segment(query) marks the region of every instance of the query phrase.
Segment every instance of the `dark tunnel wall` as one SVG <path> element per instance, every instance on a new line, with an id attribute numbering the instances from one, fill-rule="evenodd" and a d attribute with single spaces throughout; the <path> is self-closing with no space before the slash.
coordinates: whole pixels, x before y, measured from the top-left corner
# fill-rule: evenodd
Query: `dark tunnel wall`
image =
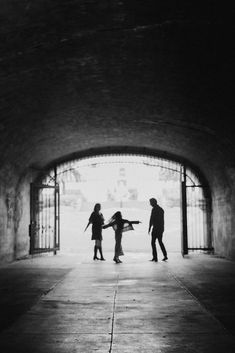
<path id="1" fill-rule="evenodd" d="M 1 211 L 0 250 L 3 261 L 25 255 L 28 249 L 29 197 L 29 183 L 38 171 L 53 161 L 70 155 L 76 152 L 94 149 L 125 146 L 150 149 L 184 158 L 198 167 L 207 178 L 212 192 L 213 208 L 213 233 L 216 253 L 235 259 L 234 188 L 234 109 L 233 87 L 234 69 L 233 65 L 234 41 L 233 8 L 225 8 L 215 1 L 192 2 L 186 1 L 91 1 L 62 1 L 25 1 L 1 0 L 1 12 L 0 31 L 1 38 L 0 57 L 1 66 L 0 77 L 1 96 L 0 137 L 1 168 L 0 173 L 0 207 Z"/>

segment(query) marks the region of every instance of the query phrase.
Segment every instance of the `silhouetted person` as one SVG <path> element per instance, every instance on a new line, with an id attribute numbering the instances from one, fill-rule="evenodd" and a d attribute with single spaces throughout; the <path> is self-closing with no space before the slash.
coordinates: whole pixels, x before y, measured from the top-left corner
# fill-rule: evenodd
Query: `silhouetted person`
<path id="1" fill-rule="evenodd" d="M 94 207 L 94 211 L 90 215 L 88 223 L 84 231 L 85 232 L 89 225 L 92 224 L 92 235 L 91 239 L 96 241 L 95 242 L 94 251 L 94 255 L 93 260 L 99 260 L 97 256 L 97 251 L 99 250 L 101 256 L 100 260 L 104 261 L 105 261 L 102 251 L 102 227 L 104 223 L 104 218 L 101 212 L 100 213 L 101 207 L 100 203 L 96 203 Z"/>
<path id="2" fill-rule="evenodd" d="M 139 221 L 131 221 L 122 218 L 122 215 L 120 211 L 117 211 L 111 218 L 108 224 L 103 226 L 104 230 L 105 229 L 112 226 L 115 232 L 115 246 L 113 262 L 119 263 L 123 262 L 119 259 L 119 257 L 122 253 L 123 255 L 121 242 L 122 240 L 122 233 L 129 230 L 133 230 L 134 229 L 132 225 L 133 224 L 138 224 L 141 222 Z"/>
<path id="3" fill-rule="evenodd" d="M 164 211 L 158 204 L 156 199 L 152 197 L 149 201 L 152 208 L 149 224 L 149 228 L 148 232 L 150 233 L 152 227 L 151 237 L 153 238 L 151 239 L 152 253 L 153 257 L 151 261 L 153 261 L 157 262 L 158 260 L 156 245 L 156 240 L 157 238 L 161 249 L 164 256 L 163 261 L 165 261 L 169 258 L 167 258 L 167 253 L 164 245 L 162 241 L 163 234 L 164 230 Z"/>

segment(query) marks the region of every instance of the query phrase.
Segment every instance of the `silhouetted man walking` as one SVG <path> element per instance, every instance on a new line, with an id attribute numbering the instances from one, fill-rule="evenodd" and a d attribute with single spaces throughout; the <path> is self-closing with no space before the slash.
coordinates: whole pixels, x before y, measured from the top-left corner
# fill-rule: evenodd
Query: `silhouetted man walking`
<path id="1" fill-rule="evenodd" d="M 164 256 L 163 261 L 165 261 L 169 258 L 167 258 L 167 253 L 164 245 L 162 241 L 163 234 L 164 230 L 164 211 L 158 204 L 156 199 L 152 197 L 149 201 L 152 208 L 149 224 L 149 230 L 148 232 L 150 233 L 152 227 L 151 239 L 152 253 L 153 257 L 151 261 L 155 261 L 156 262 L 158 261 L 156 245 L 156 240 L 157 238 L 161 249 Z"/>

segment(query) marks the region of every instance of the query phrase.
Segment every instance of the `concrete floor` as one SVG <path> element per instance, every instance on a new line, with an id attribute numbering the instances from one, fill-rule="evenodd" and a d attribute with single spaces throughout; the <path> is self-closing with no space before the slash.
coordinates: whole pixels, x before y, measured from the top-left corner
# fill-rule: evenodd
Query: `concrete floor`
<path id="1" fill-rule="evenodd" d="M 128 253 L 122 258 L 123 264 L 115 264 L 112 260 L 113 253 L 107 253 L 105 262 L 91 260 L 92 254 L 45 256 L 18 261 L 0 268 L 0 307 L 1 311 L 0 322 L 0 353 L 28 352 L 33 353 L 76 353 L 96 352 L 109 353 L 140 353 L 197 352 L 208 353 L 235 352 L 235 263 L 212 255 L 190 255 L 184 258 L 175 253 L 169 254 L 169 262 L 149 263 L 150 253 Z"/>

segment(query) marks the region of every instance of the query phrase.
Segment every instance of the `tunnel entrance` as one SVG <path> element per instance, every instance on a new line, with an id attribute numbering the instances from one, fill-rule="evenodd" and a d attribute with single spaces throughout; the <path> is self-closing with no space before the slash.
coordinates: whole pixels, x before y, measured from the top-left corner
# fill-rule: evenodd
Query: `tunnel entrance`
<path id="1" fill-rule="evenodd" d="M 210 226 L 211 211 L 210 206 L 210 197 L 208 188 L 202 181 L 199 175 L 184 163 L 177 162 L 167 159 L 142 155 L 126 154 L 112 154 L 76 159 L 58 164 L 51 168 L 35 182 L 31 184 L 31 195 L 30 250 L 31 254 L 43 252 L 56 252 L 60 250 L 64 252 L 74 252 L 85 251 L 93 246 L 89 231 L 85 235 L 84 230 L 95 203 L 99 202 L 102 206 L 102 212 L 106 221 L 119 209 L 122 213 L 124 218 L 143 222 L 133 232 L 127 232 L 123 240 L 123 245 L 126 251 L 149 251 L 149 243 L 148 226 L 151 209 L 148 198 L 155 197 L 165 211 L 165 224 L 164 241 L 169 252 L 180 252 L 184 255 L 191 251 L 200 251 L 207 252 L 213 250 Z M 111 229 L 103 232 L 103 245 L 104 251 L 113 250 L 114 242 L 114 236 Z"/>

